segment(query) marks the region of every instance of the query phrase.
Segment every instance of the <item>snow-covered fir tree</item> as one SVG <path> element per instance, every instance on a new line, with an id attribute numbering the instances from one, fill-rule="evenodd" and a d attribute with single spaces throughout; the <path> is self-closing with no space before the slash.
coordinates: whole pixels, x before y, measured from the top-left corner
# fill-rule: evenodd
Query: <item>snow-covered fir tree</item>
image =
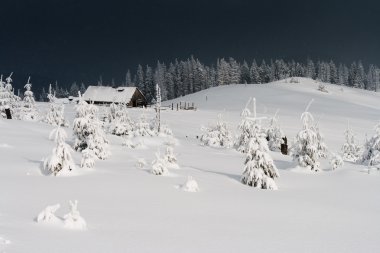
<path id="1" fill-rule="evenodd" d="M 121 103 L 117 105 L 116 105 L 114 109 L 112 109 L 114 112 L 114 117 L 110 123 L 109 126 L 108 130 L 111 134 L 119 136 L 129 136 L 133 135 L 134 125 L 134 123 L 129 116 L 128 113 L 126 104 L 122 103 Z"/>
<path id="2" fill-rule="evenodd" d="M 71 147 L 67 144 L 65 143 L 64 139 L 58 137 L 57 141 L 56 146 L 53 150 L 52 155 L 44 161 L 43 166 L 46 174 L 51 174 L 55 176 L 60 175 L 69 175 L 74 169 L 75 171 L 75 164 L 72 158 L 71 153 Z"/>
<path id="3" fill-rule="evenodd" d="M 88 147 L 82 151 L 81 168 L 89 169 L 93 169 L 95 165 L 95 161 L 96 157 L 94 153 L 93 149 L 92 149 Z"/>
<path id="4" fill-rule="evenodd" d="M 304 113 L 302 113 L 301 117 L 302 125 L 303 123 L 302 129 L 297 135 L 294 143 L 291 149 L 291 153 L 294 161 L 295 159 L 301 167 L 305 167 L 313 171 L 319 171 L 319 162 L 316 160 L 319 158 L 318 151 L 318 137 L 313 127 L 314 125 L 314 119 L 312 115 L 308 110 L 312 102 L 312 100 L 307 107 Z"/>
<path id="5" fill-rule="evenodd" d="M 248 151 L 248 144 L 251 137 L 251 131 L 252 121 L 247 118 L 252 114 L 248 108 L 249 105 L 252 99 L 253 98 L 250 98 L 245 107 L 241 113 L 241 121 L 238 127 L 239 132 L 240 132 L 236 139 L 235 144 L 234 144 L 236 149 L 240 152 L 245 153 Z"/>
<path id="6" fill-rule="evenodd" d="M 139 120 L 136 122 L 134 130 L 134 135 L 137 136 L 153 136 L 155 135 L 155 131 L 153 130 L 151 125 L 147 120 L 145 112 L 143 112 L 140 116 Z"/>
<path id="7" fill-rule="evenodd" d="M 80 99 L 76 108 L 76 117 L 73 123 L 73 132 L 76 138 L 75 137 L 74 149 L 78 151 L 82 151 L 88 147 L 88 143 L 90 139 L 94 141 L 93 150 L 98 159 L 105 159 L 109 156 L 108 145 L 108 141 L 104 132 L 100 121 L 97 117 L 97 107 L 84 101 L 80 94 L 79 95 Z"/>
<path id="8" fill-rule="evenodd" d="M 6 117 L 5 112 L 5 108 L 9 108 L 13 116 L 14 114 L 16 118 L 20 119 L 20 107 L 22 106 L 20 103 L 21 98 L 15 95 L 14 94 L 14 89 L 13 91 L 12 81 L 13 81 L 11 77 L 13 73 L 11 73 L 6 79 L 6 84 L 3 80 L 1 74 L 0 89 L 0 112 L 3 117 Z"/>
<path id="9" fill-rule="evenodd" d="M 354 132 L 352 130 L 349 125 L 348 126 L 344 133 L 345 139 L 345 143 L 343 144 L 341 149 L 343 154 L 343 160 L 352 162 L 356 162 L 360 157 L 361 153 L 360 155 L 361 150 L 360 146 L 356 144 Z"/>
<path id="10" fill-rule="evenodd" d="M 284 134 L 279 125 L 278 122 L 277 111 L 276 113 L 270 120 L 269 126 L 266 130 L 266 134 L 268 142 L 269 149 L 273 151 L 277 151 L 281 149 L 281 144 L 283 144 L 284 140 L 283 141 Z"/>
<path id="11" fill-rule="evenodd" d="M 368 140 L 366 140 L 364 147 L 364 151 L 362 155 L 362 162 L 368 164 L 368 166 L 373 166 L 380 167 L 380 123 L 378 123 L 375 127 L 375 132 L 373 136 Z"/>
<path id="12" fill-rule="evenodd" d="M 68 126 L 68 123 L 64 117 L 64 105 L 62 104 L 58 104 L 57 105 L 55 96 L 53 93 L 52 88 L 50 83 L 49 90 L 49 94 L 48 92 L 47 97 L 49 100 L 49 109 L 44 120 L 47 123 L 54 126 Z"/>
<path id="13" fill-rule="evenodd" d="M 33 92 L 31 90 L 32 85 L 30 82 L 30 77 L 29 77 L 27 82 L 24 87 L 26 90 L 24 93 L 24 97 L 23 101 L 22 106 L 19 110 L 18 115 L 19 113 L 18 118 L 22 119 L 23 120 L 29 120 L 33 121 L 37 120 L 38 116 L 38 112 L 35 106 L 35 101 Z"/>
<path id="14" fill-rule="evenodd" d="M 275 165 L 272 159 L 269 154 L 269 150 L 265 134 L 262 129 L 260 123 L 260 119 L 255 117 L 251 118 L 250 137 L 248 143 L 248 148 L 246 154 L 246 158 L 244 164 L 244 168 L 241 180 L 243 184 L 258 188 L 265 189 L 269 189 L 276 190 L 277 186 L 274 180 L 279 174 Z M 256 116 L 256 113 L 253 114 Z"/>
<path id="15" fill-rule="evenodd" d="M 156 85 L 156 103 L 155 108 L 156 112 L 156 116 L 155 121 L 156 119 L 155 126 L 156 124 L 157 133 L 160 133 L 161 121 L 161 89 L 157 83 Z"/>
<path id="16" fill-rule="evenodd" d="M 168 169 L 166 163 L 166 161 L 161 157 L 159 152 L 158 152 L 155 154 L 156 158 L 152 163 L 152 168 L 151 173 L 155 175 L 163 175 L 168 173 Z"/>
<path id="17" fill-rule="evenodd" d="M 38 223 L 55 224 L 60 223 L 61 221 L 55 214 L 56 211 L 60 208 L 60 204 L 54 204 L 56 205 L 51 205 L 46 207 L 45 209 L 40 212 L 36 218 L 36 222 Z"/>
<path id="18" fill-rule="evenodd" d="M 228 127 L 227 126 L 226 122 L 223 121 L 222 118 L 221 114 L 218 114 L 218 119 L 215 125 L 208 127 L 203 129 L 205 133 L 201 136 L 200 141 L 201 141 L 203 145 L 207 146 L 216 147 L 223 147 L 228 148 L 232 146 L 233 144 L 233 140 L 232 135 Z"/>
<path id="19" fill-rule="evenodd" d="M 327 158 L 328 154 L 328 150 L 326 144 L 325 144 L 323 135 L 320 132 L 319 127 L 319 123 L 315 123 L 313 129 L 317 136 L 317 152 L 318 158 Z"/>

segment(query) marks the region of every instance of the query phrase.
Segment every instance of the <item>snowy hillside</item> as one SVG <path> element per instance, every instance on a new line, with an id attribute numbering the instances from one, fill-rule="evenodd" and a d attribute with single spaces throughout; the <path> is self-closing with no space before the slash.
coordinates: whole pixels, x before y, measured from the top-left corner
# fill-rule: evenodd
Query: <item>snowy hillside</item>
<path id="1" fill-rule="evenodd" d="M 201 127 L 215 123 L 219 112 L 236 135 L 241 112 L 250 97 L 256 97 L 258 116 L 271 117 L 278 110 L 279 122 L 290 143 L 302 127 L 300 117 L 310 100 L 315 99 L 309 110 L 319 122 L 320 132 L 324 135 L 326 144 L 330 152 L 339 153 L 344 142 L 344 132 L 348 122 L 355 133 L 359 144 L 363 144 L 366 133 L 370 138 L 374 133 L 374 126 L 380 119 L 380 94 L 372 92 L 327 84 L 328 94 L 317 90 L 319 84 L 309 79 L 300 79 L 300 83 L 279 82 L 256 85 L 233 85 L 216 87 L 163 103 L 168 106 L 174 103 L 174 110 L 168 109 L 162 111 L 160 119 L 173 130 L 175 139 L 163 136 L 147 137 L 138 137 L 133 140 L 141 145 L 133 150 L 122 145 L 124 138 L 108 134 L 111 154 L 107 160 L 97 160 L 93 170 L 80 170 L 81 153 L 72 151 L 73 158 L 78 168 L 78 175 L 69 177 L 46 176 L 41 172 L 42 160 L 50 155 L 55 144 L 48 138 L 53 127 L 44 123 L 0 119 L 0 252 L 208 252 L 380 252 L 378 237 L 380 230 L 380 173 L 374 170 L 368 173 L 367 166 L 348 162 L 332 172 L 328 159 L 320 159 L 322 171 L 315 173 L 298 169 L 290 156 L 283 155 L 279 152 L 270 152 L 281 177 L 276 179 L 277 191 L 255 189 L 240 183 L 245 156 L 234 149 L 211 148 L 200 145 Z M 70 211 L 68 203 L 78 199 L 78 208 L 87 225 L 87 229 L 78 231 L 55 224 L 43 224 L 35 222 L 38 214 L 48 206 L 61 204 L 55 215 L 62 217 Z M 150 173 L 157 150 L 163 155 L 168 143 L 172 144 L 180 168 L 170 168 L 167 176 L 157 176 Z M 129 108 L 129 114 L 135 121 L 144 111 L 150 119 L 154 117 L 154 109 Z M 176 110 L 176 104 L 180 102 L 195 103 L 197 111 Z M 65 114 L 71 126 L 74 118 L 74 105 L 70 104 L 65 106 Z M 42 116 L 48 108 L 48 103 L 39 103 L 38 107 Z M 73 145 L 72 127 L 66 129 L 69 136 L 68 144 Z M 267 125 L 267 120 L 263 120 L 263 126 Z"/>

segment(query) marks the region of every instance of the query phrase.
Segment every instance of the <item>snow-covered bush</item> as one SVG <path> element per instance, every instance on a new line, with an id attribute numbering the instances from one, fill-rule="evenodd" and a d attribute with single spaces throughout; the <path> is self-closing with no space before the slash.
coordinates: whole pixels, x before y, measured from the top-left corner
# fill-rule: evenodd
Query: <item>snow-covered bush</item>
<path id="1" fill-rule="evenodd" d="M 160 128 L 160 135 L 165 136 L 173 136 L 173 132 L 172 131 L 169 127 L 168 125 L 164 124 L 162 124 Z"/>
<path id="2" fill-rule="evenodd" d="M 337 154 L 333 154 L 331 160 L 330 159 L 330 163 L 332 170 L 338 169 L 336 168 L 343 166 L 344 164 L 343 160 L 341 156 Z"/>
<path id="3" fill-rule="evenodd" d="M 284 134 L 280 127 L 278 123 L 278 119 L 277 119 L 276 115 L 270 119 L 270 123 L 268 128 L 266 130 L 266 137 L 268 141 L 268 145 L 269 149 L 273 151 L 277 151 L 281 149 L 281 144 L 283 144 L 284 140 L 283 141 Z"/>
<path id="4" fill-rule="evenodd" d="M 291 149 L 291 153 L 294 161 L 295 159 L 301 167 L 305 167 L 313 171 L 319 171 L 319 162 L 316 160 L 319 158 L 318 151 L 318 138 L 317 134 L 312 126 L 314 125 L 314 119 L 311 113 L 306 110 L 301 116 L 301 118 L 303 125 L 303 129 L 297 134 L 296 139 Z"/>
<path id="5" fill-rule="evenodd" d="M 380 123 L 378 123 L 375 127 L 375 134 L 368 140 L 366 140 L 366 142 L 364 146 L 364 151 L 362 157 L 362 163 L 366 163 L 370 166 L 380 165 Z"/>
<path id="6" fill-rule="evenodd" d="M 128 136 L 124 136 L 123 139 L 122 146 L 129 148 L 136 148 L 136 146 L 133 142 L 131 138 Z"/>
<path id="7" fill-rule="evenodd" d="M 134 134 L 136 136 L 152 136 L 156 135 L 156 134 L 151 125 L 147 120 L 145 114 L 146 113 L 142 113 L 138 121 L 135 125 Z"/>
<path id="8" fill-rule="evenodd" d="M 96 157 L 93 150 L 88 147 L 82 151 L 81 168 L 89 169 L 93 169 L 95 165 L 95 161 Z"/>
<path id="9" fill-rule="evenodd" d="M 247 155 L 244 164 L 244 169 L 241 180 L 243 184 L 258 188 L 265 189 L 271 189 L 276 190 L 277 186 L 273 178 L 279 177 L 279 174 L 275 165 L 272 159 L 268 153 L 269 151 L 268 145 L 258 120 L 252 120 L 251 132 L 250 134 L 251 138 L 249 139 Z"/>
<path id="10" fill-rule="evenodd" d="M 56 211 L 60 208 L 60 204 L 56 204 L 56 205 L 47 206 L 45 209 L 40 212 L 36 218 L 36 222 L 38 223 L 53 224 L 61 223 L 61 221 L 55 214 Z"/>
<path id="11" fill-rule="evenodd" d="M 165 160 L 162 158 L 161 158 L 159 153 L 156 153 L 156 158 L 152 163 L 152 171 L 151 169 L 152 174 L 157 175 L 163 175 L 168 173 L 168 171 Z"/>
<path id="12" fill-rule="evenodd" d="M 178 168 L 177 159 L 175 155 L 172 147 L 168 146 L 166 149 L 165 155 L 164 156 L 164 160 L 169 168 Z"/>
<path id="13" fill-rule="evenodd" d="M 199 191 L 199 187 L 197 182 L 193 177 L 189 176 L 186 181 L 181 187 L 182 190 L 188 192 L 197 192 Z"/>
<path id="14" fill-rule="evenodd" d="M 93 150 L 96 156 L 100 159 L 105 159 L 109 156 L 108 145 L 108 141 L 104 132 L 102 128 L 102 125 L 96 115 L 97 107 L 91 104 L 87 104 L 79 94 L 80 98 L 78 105 L 76 107 L 76 117 L 73 123 L 73 132 L 76 138 L 75 137 L 74 150 L 81 151 L 85 149 L 89 146 L 88 142 L 93 140 Z"/>
<path id="15" fill-rule="evenodd" d="M 44 169 L 46 174 L 52 174 L 56 176 L 59 175 L 68 175 L 73 170 L 75 170 L 75 164 L 72 158 L 71 154 L 71 150 L 70 146 L 65 143 L 63 139 L 58 138 L 56 146 L 53 150 L 52 155 L 44 161 L 43 166 Z"/>
<path id="16" fill-rule="evenodd" d="M 356 144 L 355 140 L 355 136 L 353 132 L 349 126 L 348 127 L 345 131 L 344 134 L 346 142 L 342 145 L 343 159 L 343 160 L 352 162 L 356 162 L 360 157 L 361 147 Z"/>
<path id="17" fill-rule="evenodd" d="M 218 117 L 218 121 L 217 119 L 216 125 L 208 127 L 203 129 L 205 133 L 201 136 L 200 141 L 201 141 L 203 145 L 214 147 L 223 147 L 228 148 L 232 146 L 233 142 L 231 133 L 229 129 L 228 128 L 226 123 L 222 121 L 221 115 L 219 113 Z"/>
<path id="18" fill-rule="evenodd" d="M 328 91 L 325 84 L 321 83 L 319 83 L 318 88 L 319 91 L 323 92 L 328 93 Z"/>
<path id="19" fill-rule="evenodd" d="M 128 114 L 126 105 L 121 103 L 119 105 L 111 106 L 109 115 L 110 114 L 109 118 L 113 120 L 110 121 L 109 129 L 109 133 L 119 136 L 128 136 L 132 135 L 134 126 L 134 123 L 130 118 Z"/>
<path id="20" fill-rule="evenodd" d="M 77 200 L 73 201 L 75 202 L 69 201 L 70 208 L 70 212 L 68 214 L 64 215 L 64 227 L 69 229 L 80 230 L 85 230 L 87 229 L 87 225 L 85 220 L 81 217 L 77 207 L 78 206 L 78 202 Z"/>

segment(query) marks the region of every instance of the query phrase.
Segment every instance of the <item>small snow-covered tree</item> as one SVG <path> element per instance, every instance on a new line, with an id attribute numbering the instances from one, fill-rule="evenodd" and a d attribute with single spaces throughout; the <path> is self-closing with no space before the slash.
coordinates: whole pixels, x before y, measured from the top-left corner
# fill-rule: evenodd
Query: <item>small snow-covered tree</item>
<path id="1" fill-rule="evenodd" d="M 96 157 L 92 149 L 87 148 L 83 150 L 82 151 L 81 168 L 89 169 L 93 169 L 95 165 L 95 159 Z"/>
<path id="2" fill-rule="evenodd" d="M 314 125 L 314 119 L 312 115 L 308 110 L 312 102 L 312 100 L 307 107 L 305 111 L 301 116 L 301 120 L 303 124 L 303 129 L 297 134 L 296 139 L 291 149 L 292 159 L 297 161 L 300 166 L 308 168 L 313 171 L 319 171 L 319 162 L 317 161 L 318 157 L 318 137 L 312 126 Z"/>
<path id="3" fill-rule="evenodd" d="M 269 154 L 269 150 L 267 142 L 265 138 L 265 134 L 262 130 L 257 118 L 253 118 L 251 121 L 250 138 L 248 144 L 248 148 L 246 154 L 246 158 L 244 164 L 244 168 L 241 180 L 243 184 L 258 188 L 265 189 L 271 189 L 276 190 L 277 186 L 273 178 L 279 177 L 279 174 L 275 165 L 272 159 Z"/>
<path id="4" fill-rule="evenodd" d="M 228 148 L 232 146 L 233 142 L 231 133 L 227 125 L 222 119 L 221 114 L 218 114 L 218 119 L 215 125 L 203 129 L 205 133 L 202 135 L 200 139 L 203 145 L 215 147 L 223 147 Z"/>
<path id="5" fill-rule="evenodd" d="M 55 103 L 56 99 L 54 94 L 52 92 L 51 83 L 49 87 L 49 92 L 47 96 L 49 100 L 49 109 L 44 120 L 47 123 L 54 126 L 68 126 L 68 124 L 64 117 L 64 105 L 62 104 L 60 105 Z"/>
<path id="6" fill-rule="evenodd" d="M 269 149 L 273 151 L 277 151 L 281 149 L 281 144 L 283 144 L 284 140 L 283 141 L 284 134 L 280 127 L 278 123 L 277 112 L 276 113 L 270 120 L 270 123 L 268 128 L 266 130 L 266 134 L 268 142 Z"/>
<path id="7" fill-rule="evenodd" d="M 343 166 L 344 164 L 343 160 L 341 156 L 337 154 L 333 154 L 331 160 L 330 159 L 330 163 L 332 170 L 338 169 L 336 168 Z"/>
<path id="8" fill-rule="evenodd" d="M 375 127 L 375 134 L 368 140 L 366 140 L 366 142 L 364 146 L 364 151 L 362 157 L 362 162 L 364 162 L 371 166 L 379 165 L 380 163 L 380 123 L 378 123 Z"/>
<path id="9" fill-rule="evenodd" d="M 37 120 L 38 116 L 38 112 L 35 106 L 35 102 L 33 93 L 31 90 L 32 85 L 30 82 L 30 77 L 29 77 L 27 82 L 24 87 L 26 90 L 24 93 L 23 105 L 20 109 L 18 117 L 23 120 L 33 120 L 31 121 Z"/>
<path id="10" fill-rule="evenodd" d="M 158 152 L 155 154 L 156 158 L 152 163 L 152 171 L 151 169 L 152 174 L 157 175 L 163 175 L 168 173 L 168 171 L 165 160 L 161 157 L 160 156 L 159 152 Z"/>
<path id="11" fill-rule="evenodd" d="M 357 145 L 355 141 L 355 137 L 354 133 L 350 127 L 349 124 L 348 126 L 344 133 L 345 138 L 346 142 L 342 145 L 343 159 L 343 160 L 352 162 L 356 162 L 359 159 L 360 155 L 361 148 Z"/>
<path id="12" fill-rule="evenodd" d="M 238 128 L 240 132 L 235 142 L 235 146 L 237 150 L 245 154 L 248 150 L 248 144 L 251 137 L 251 127 L 252 123 L 248 118 L 251 114 L 250 110 L 248 108 L 249 103 L 250 103 L 252 98 L 250 98 L 246 105 L 241 114 L 242 119 L 238 127 Z"/>
<path id="13" fill-rule="evenodd" d="M 103 130 L 100 122 L 96 115 L 97 107 L 84 101 L 79 93 L 80 100 L 76 108 L 76 117 L 73 123 L 73 130 L 75 137 L 74 150 L 81 151 L 85 149 L 89 146 L 88 143 L 90 140 L 93 141 L 93 150 L 96 156 L 100 159 L 105 159 L 109 156 L 108 145 L 108 141 Z"/>
<path id="14" fill-rule="evenodd" d="M 71 150 L 70 146 L 65 143 L 63 139 L 58 139 L 56 146 L 53 150 L 52 155 L 44 161 L 43 166 L 46 173 L 47 174 L 52 174 L 56 176 L 59 175 L 66 175 L 70 174 L 71 171 L 75 170 L 75 165 L 71 155 Z"/>
<path id="15" fill-rule="evenodd" d="M 147 120 L 146 117 L 145 113 L 142 113 L 137 123 L 135 124 L 134 133 L 135 136 L 154 136 L 155 134 L 156 133 L 152 130 L 151 126 Z"/>
<path id="16" fill-rule="evenodd" d="M 78 206 L 78 202 L 77 200 L 73 201 L 75 202 L 69 201 L 70 208 L 70 212 L 63 217 L 64 219 L 64 227 L 70 229 L 85 230 L 87 227 L 86 221 L 81 216 L 77 206 Z"/>
<path id="17" fill-rule="evenodd" d="M 168 146 L 166 149 L 165 156 L 164 154 L 164 159 L 168 166 L 172 168 L 176 168 L 178 167 L 177 160 L 176 155 L 175 157 L 174 151 L 172 147 Z"/>
<path id="18" fill-rule="evenodd" d="M 134 123 L 129 116 L 127 110 L 126 105 L 122 103 L 118 104 L 113 110 L 115 110 L 114 115 L 116 116 L 115 117 L 111 122 L 109 126 L 109 133 L 119 136 L 129 136 L 133 135 Z"/>
<path id="19" fill-rule="evenodd" d="M 186 181 L 181 187 L 182 190 L 188 192 L 197 192 L 199 191 L 199 187 L 197 182 L 193 177 L 189 176 L 188 177 Z"/>
<path id="20" fill-rule="evenodd" d="M 328 152 L 327 147 L 324 141 L 323 135 L 320 133 L 319 129 L 319 125 L 320 124 L 316 123 L 313 128 L 313 129 L 317 136 L 317 152 L 318 158 L 327 158 Z"/>

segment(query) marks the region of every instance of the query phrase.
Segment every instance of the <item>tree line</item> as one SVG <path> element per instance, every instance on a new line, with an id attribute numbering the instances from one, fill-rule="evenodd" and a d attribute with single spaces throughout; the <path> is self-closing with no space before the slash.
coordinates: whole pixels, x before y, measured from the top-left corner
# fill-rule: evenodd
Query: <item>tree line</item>
<path id="1" fill-rule="evenodd" d="M 139 65 L 133 75 L 129 69 L 125 76 L 125 80 L 119 86 L 135 86 L 139 88 L 147 98 L 147 101 L 152 101 L 155 95 L 155 85 L 159 84 L 163 101 L 194 93 L 204 89 L 221 85 L 238 84 L 261 84 L 279 80 L 291 77 L 305 77 L 324 82 L 369 90 L 378 91 L 380 87 L 380 69 L 376 66 L 371 64 L 366 69 L 361 61 L 355 61 L 348 65 L 341 63 L 337 64 L 333 61 L 314 61 L 309 58 L 306 62 L 286 61 L 282 59 L 272 60 L 267 63 L 264 59 L 258 64 L 255 59 L 250 64 L 245 61 L 239 62 L 233 58 L 225 59 L 217 59 L 216 64 L 206 65 L 196 58 L 191 57 L 186 60 L 176 61 L 168 63 L 158 62 L 155 67 Z M 84 92 L 86 87 L 83 83 L 80 85 L 73 83 L 69 89 L 60 87 L 56 84 L 55 89 L 57 97 L 77 96 L 78 91 Z M 97 85 L 105 85 L 100 77 Z M 113 80 L 109 86 L 116 86 Z M 45 97 L 42 90 L 41 98 Z"/>

